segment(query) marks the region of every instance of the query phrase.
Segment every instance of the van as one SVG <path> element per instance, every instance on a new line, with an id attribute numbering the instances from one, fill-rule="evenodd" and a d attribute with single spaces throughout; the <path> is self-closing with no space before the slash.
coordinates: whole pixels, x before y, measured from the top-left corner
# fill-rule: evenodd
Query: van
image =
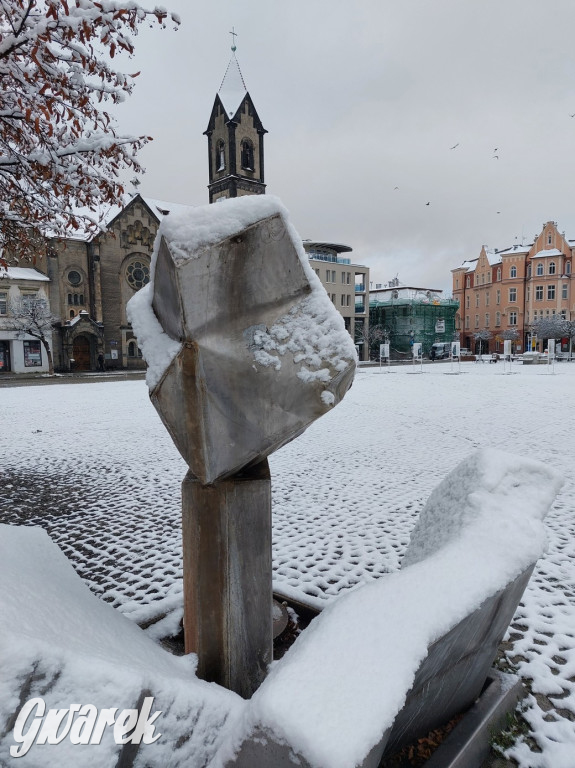
<path id="1" fill-rule="evenodd" d="M 451 343 L 434 343 L 430 351 L 430 359 L 442 359 L 450 357 Z"/>

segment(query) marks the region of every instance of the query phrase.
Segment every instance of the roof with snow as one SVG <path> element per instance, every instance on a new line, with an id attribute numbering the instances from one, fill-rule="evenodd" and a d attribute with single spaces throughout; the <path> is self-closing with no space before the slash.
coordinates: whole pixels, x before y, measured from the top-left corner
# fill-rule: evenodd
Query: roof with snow
<path id="1" fill-rule="evenodd" d="M 514 244 L 513 246 L 503 249 L 499 250 L 498 253 L 500 255 L 506 255 L 520 253 L 527 253 L 531 248 L 533 244 L 523 245 Z"/>
<path id="2" fill-rule="evenodd" d="M 160 222 L 163 217 L 171 213 L 177 213 L 191 210 L 192 206 L 145 197 L 139 194 L 124 196 L 123 204 L 112 207 L 108 212 L 105 218 L 106 226 L 110 226 L 113 222 L 131 202 L 138 198 L 145 203 Z"/>
<path id="3" fill-rule="evenodd" d="M 247 92 L 245 84 L 235 53 L 232 54 L 219 90 L 218 94 L 227 113 L 228 117 L 233 117 L 237 111 Z"/>
<path id="4" fill-rule="evenodd" d="M 534 254 L 531 258 L 541 258 L 550 257 L 554 256 L 555 257 L 564 255 L 563 252 L 555 248 L 547 249 L 541 250 Z"/>
<path id="5" fill-rule="evenodd" d="M 49 277 L 35 269 L 31 268 L 13 267 L 8 267 L 8 268 L 0 270 L 0 279 L 19 280 L 50 281 Z"/>

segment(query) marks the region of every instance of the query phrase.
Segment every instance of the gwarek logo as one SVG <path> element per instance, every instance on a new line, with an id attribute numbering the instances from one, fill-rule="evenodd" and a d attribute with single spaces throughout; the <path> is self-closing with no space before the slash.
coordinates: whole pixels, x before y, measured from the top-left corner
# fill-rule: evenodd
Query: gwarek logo
<path id="1" fill-rule="evenodd" d="M 92 705 L 73 704 L 66 709 L 47 709 L 44 700 L 38 697 L 26 702 L 18 715 L 13 731 L 13 737 L 19 746 L 10 746 L 10 755 L 15 758 L 24 756 L 34 744 L 59 744 L 67 737 L 72 744 L 100 744 L 105 729 L 113 727 L 113 737 L 116 744 L 152 744 L 162 737 L 160 733 L 155 735 L 153 722 L 160 716 L 161 710 L 151 714 L 154 697 L 145 697 L 140 712 L 136 709 L 124 709 L 117 714 L 118 708 L 98 709 Z"/>

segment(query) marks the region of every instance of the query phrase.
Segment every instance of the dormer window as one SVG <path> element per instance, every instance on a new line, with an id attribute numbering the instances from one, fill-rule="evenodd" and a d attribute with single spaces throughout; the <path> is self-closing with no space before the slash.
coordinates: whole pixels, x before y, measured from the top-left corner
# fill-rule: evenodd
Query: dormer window
<path id="1" fill-rule="evenodd" d="M 223 140 L 218 140 L 216 147 L 216 172 L 218 173 L 225 170 L 225 146 Z"/>
<path id="2" fill-rule="evenodd" d="M 248 139 L 244 139 L 241 143 L 241 166 L 243 170 L 254 171 L 254 152 L 253 143 Z"/>

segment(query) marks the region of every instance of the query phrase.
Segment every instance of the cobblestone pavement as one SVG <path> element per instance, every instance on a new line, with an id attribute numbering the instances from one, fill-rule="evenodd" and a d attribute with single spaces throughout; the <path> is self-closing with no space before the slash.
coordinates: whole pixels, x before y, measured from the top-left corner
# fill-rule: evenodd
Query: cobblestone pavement
<path id="1" fill-rule="evenodd" d="M 518 375 L 502 376 L 501 367 L 465 364 L 461 376 L 449 376 L 449 366 L 430 366 L 419 377 L 403 370 L 360 372 L 344 403 L 272 457 L 275 587 L 289 596 L 302 597 L 319 606 L 344 590 L 398 568 L 414 522 L 432 488 L 474 448 L 489 445 L 538 458 L 559 467 L 567 481 L 548 517 L 549 553 L 540 563 L 516 615 L 506 645 L 507 656 L 533 688 L 525 713 L 532 735 L 517 742 L 511 752 L 522 768 L 574 768 L 558 759 L 558 748 L 570 743 L 575 753 L 575 478 L 571 414 L 562 407 L 575 383 L 575 365 L 566 365 L 553 377 L 537 367 L 513 370 Z M 1 449 L 0 521 L 16 524 L 42 525 L 57 542 L 93 591 L 135 620 L 145 624 L 165 615 L 166 619 L 149 628 L 157 637 L 176 628 L 181 610 L 180 485 L 187 469 L 149 402 L 144 381 L 107 381 L 78 385 L 6 387 L 0 396 Z"/>

